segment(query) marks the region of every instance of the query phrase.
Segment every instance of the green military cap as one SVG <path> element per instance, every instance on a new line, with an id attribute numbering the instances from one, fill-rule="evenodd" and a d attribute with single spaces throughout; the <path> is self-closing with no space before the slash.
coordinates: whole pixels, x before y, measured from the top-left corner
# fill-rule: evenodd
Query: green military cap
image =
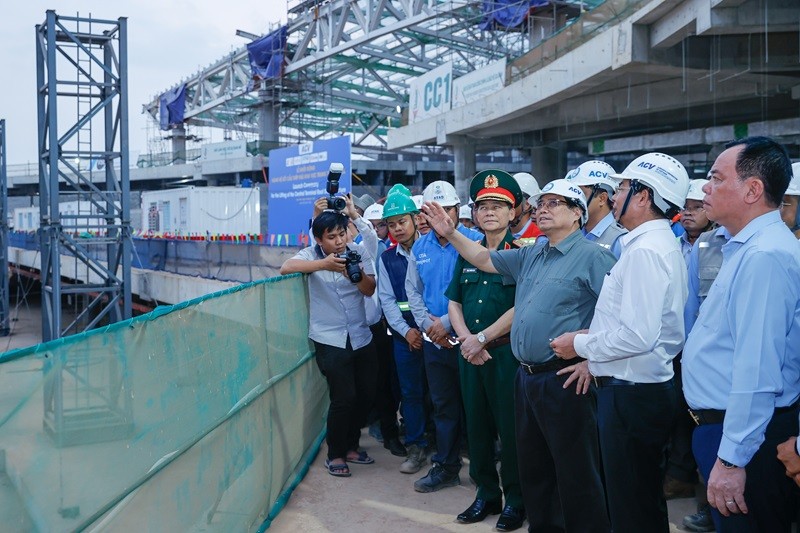
<path id="1" fill-rule="evenodd" d="M 482 200 L 491 199 L 509 202 L 513 206 L 520 205 L 524 199 L 519 185 L 512 175 L 502 170 L 491 169 L 478 172 L 473 178 L 470 187 L 470 197 L 476 203 Z"/>

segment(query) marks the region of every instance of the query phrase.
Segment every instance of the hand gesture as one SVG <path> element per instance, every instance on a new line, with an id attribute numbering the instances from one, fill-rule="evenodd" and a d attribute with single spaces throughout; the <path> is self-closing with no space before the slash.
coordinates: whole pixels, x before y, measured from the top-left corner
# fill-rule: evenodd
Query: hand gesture
<path id="1" fill-rule="evenodd" d="M 351 193 L 348 193 L 345 197 L 346 206 L 343 212 L 352 220 L 356 220 L 360 216 L 353 202 Z"/>
<path id="2" fill-rule="evenodd" d="M 707 496 L 709 504 L 714 507 L 724 516 L 741 513 L 748 514 L 748 509 L 744 497 L 744 492 L 746 480 L 746 468 L 725 468 L 718 457 L 709 476 L 707 487 Z"/>
<path id="3" fill-rule="evenodd" d="M 334 254 L 330 254 L 323 260 L 322 269 L 343 274 L 345 273 L 345 268 L 346 260 L 338 257 Z"/>
<path id="4" fill-rule="evenodd" d="M 784 465 L 786 469 L 786 475 L 794 480 L 796 484 L 800 485 L 800 457 L 796 450 L 796 445 L 797 437 L 793 436 L 786 441 L 777 446 L 777 457 Z"/>
<path id="5" fill-rule="evenodd" d="M 446 211 L 441 205 L 436 202 L 426 202 L 422 207 L 421 214 L 431 228 L 439 235 L 446 238 L 455 231 L 455 224 Z"/>
<path id="6" fill-rule="evenodd" d="M 588 369 L 588 361 L 582 361 L 582 362 L 563 368 L 555 374 L 560 375 L 571 374 L 564 383 L 563 388 L 566 389 L 574 382 L 576 383 L 576 395 L 581 394 L 586 394 L 588 391 L 592 380 L 592 376 Z"/>
<path id="7" fill-rule="evenodd" d="M 426 331 L 426 333 L 431 340 L 433 342 L 447 348 L 452 347 L 447 341 L 448 333 L 442 323 L 440 318 L 432 315 L 429 315 L 433 322 Z"/>
<path id="8" fill-rule="evenodd" d="M 422 350 L 423 344 L 423 338 L 421 333 L 418 329 L 412 328 L 405 334 L 405 338 L 408 343 L 411 350 L 416 351 Z"/>
<path id="9" fill-rule="evenodd" d="M 327 197 L 321 197 L 314 202 L 314 207 L 312 219 L 313 219 L 320 215 L 327 207 Z"/>
<path id="10" fill-rule="evenodd" d="M 574 347 L 574 342 L 575 336 L 580 332 L 569 332 L 561 335 L 556 338 L 551 340 L 550 346 L 556 356 L 565 360 L 569 360 L 578 357 Z"/>
<path id="11" fill-rule="evenodd" d="M 477 335 L 471 334 L 472 335 L 461 336 L 457 338 L 461 343 L 461 353 L 468 361 L 471 357 L 476 356 L 482 351 L 484 351 L 484 345 L 477 340 Z"/>
<path id="12" fill-rule="evenodd" d="M 484 349 L 479 352 L 473 356 L 469 357 L 464 356 L 468 362 L 476 366 L 481 366 L 493 358 L 490 355 L 487 350 Z"/>

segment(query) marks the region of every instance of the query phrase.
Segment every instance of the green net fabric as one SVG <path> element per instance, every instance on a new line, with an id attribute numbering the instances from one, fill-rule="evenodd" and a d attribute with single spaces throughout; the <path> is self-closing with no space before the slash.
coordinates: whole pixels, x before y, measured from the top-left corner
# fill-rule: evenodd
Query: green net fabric
<path id="1" fill-rule="evenodd" d="M 328 404 L 326 385 L 314 363 L 307 328 L 308 315 L 305 283 L 300 275 L 256 282 L 174 306 L 159 308 L 147 315 L 101 329 L 0 355 L 0 520 L 4 531 L 255 531 L 280 508 L 284 491 L 294 483 L 321 441 Z"/>

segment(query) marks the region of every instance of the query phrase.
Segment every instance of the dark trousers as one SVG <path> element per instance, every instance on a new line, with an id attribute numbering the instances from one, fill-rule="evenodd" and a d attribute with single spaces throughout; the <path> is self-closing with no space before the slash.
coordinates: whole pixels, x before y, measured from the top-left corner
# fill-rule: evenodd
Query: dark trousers
<path id="1" fill-rule="evenodd" d="M 425 404 L 425 373 L 423 352 L 410 350 L 408 343 L 395 337 L 393 342 L 394 346 L 394 356 L 397 369 L 402 401 L 401 408 L 405 426 L 405 446 L 416 445 L 425 448 L 427 444 L 424 434 L 426 421 Z"/>
<path id="2" fill-rule="evenodd" d="M 493 358 L 482 365 L 476 366 L 459 357 L 461 388 L 464 406 L 469 458 L 469 474 L 477 486 L 477 498 L 489 501 L 502 501 L 505 494 L 505 504 L 520 508 L 523 504 L 521 493 L 517 457 L 514 416 L 514 381 L 518 364 L 511 351 L 510 345 L 494 348 L 490 353 Z M 499 435 L 501 445 L 500 477 L 495 462 L 495 444 Z"/>
<path id="3" fill-rule="evenodd" d="M 434 408 L 433 418 L 436 432 L 437 450 L 430 460 L 444 466 L 453 471 L 460 469 L 461 464 L 459 453 L 461 438 L 461 429 L 462 406 L 459 379 L 458 358 L 460 357 L 458 348 L 446 349 L 438 349 L 432 342 L 424 341 L 424 357 L 425 367 L 431 400 Z"/>
<path id="4" fill-rule="evenodd" d="M 328 459 L 345 458 L 348 451 L 358 450 L 360 432 L 373 405 L 376 387 L 377 363 L 373 342 L 357 350 L 353 350 L 348 336 L 346 347 L 344 349 L 315 342 L 316 361 L 329 386 L 330 407 L 328 412 L 326 441 L 328 446 Z"/>
<path id="5" fill-rule="evenodd" d="M 381 433 L 384 439 L 398 439 L 397 413 L 399 405 L 399 388 L 395 363 L 393 353 L 393 345 L 392 338 L 387 332 L 386 322 L 382 319 L 370 327 L 373 335 L 378 364 L 377 387 L 374 406 L 377 418 L 380 424 Z"/>
<path id="6" fill-rule="evenodd" d="M 692 450 L 692 435 L 695 425 L 688 412 L 688 407 L 683 394 L 681 372 L 680 355 L 673 360 L 676 389 L 678 393 L 678 403 L 677 414 L 668 445 L 668 458 L 666 474 L 679 481 L 690 483 L 698 483 L 697 467 Z"/>
<path id="7" fill-rule="evenodd" d="M 669 526 L 666 502 L 663 493 L 663 486 L 666 463 L 666 445 L 676 417 L 677 396 L 673 380 L 665 383 L 605 386 L 598 389 L 598 423 L 602 461 L 606 482 L 608 505 L 612 528 L 615 533 L 668 532 Z"/>
<path id="8" fill-rule="evenodd" d="M 798 434 L 798 412 L 794 410 L 774 415 L 766 429 L 764 441 L 746 468 L 746 482 L 744 496 L 749 512 L 745 515 L 739 513 L 724 518 L 716 509 L 712 508 L 712 515 L 718 532 L 753 532 L 788 533 L 791 529 L 791 521 L 796 517 L 795 492 L 794 481 L 785 475 L 785 467 L 777 458 L 776 446 L 791 437 Z M 693 437 L 693 450 L 702 475 L 707 480 L 716 460 L 722 434 L 722 424 L 710 424 L 696 427 Z"/>
<path id="9" fill-rule="evenodd" d="M 596 394 L 593 386 L 586 395 L 576 395 L 574 385 L 567 389 L 562 388 L 568 376 L 557 376 L 555 371 L 529 375 L 520 368 L 516 373 L 515 390 L 516 435 L 520 476 L 525 509 L 529 522 L 529 530 L 533 532 L 608 532 L 610 528 L 601 473 L 596 414 Z"/>

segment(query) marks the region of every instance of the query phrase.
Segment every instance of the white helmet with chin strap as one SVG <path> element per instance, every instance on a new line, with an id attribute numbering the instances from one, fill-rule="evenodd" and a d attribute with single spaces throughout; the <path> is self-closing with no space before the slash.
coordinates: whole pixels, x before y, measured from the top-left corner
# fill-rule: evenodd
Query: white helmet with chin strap
<path id="1" fill-rule="evenodd" d="M 377 203 L 373 203 L 367 207 L 364 211 L 363 217 L 368 220 L 379 220 L 383 218 L 383 205 Z"/>
<path id="2" fill-rule="evenodd" d="M 629 178 L 632 187 L 629 191 L 619 217 L 623 217 L 632 194 L 637 193 L 641 184 L 648 187 L 653 191 L 653 201 L 656 207 L 666 216 L 671 216 L 672 212 L 683 208 L 689 188 L 689 179 L 688 174 L 683 165 L 673 157 L 662 153 L 652 152 L 638 157 L 631 162 L 621 174 L 613 174 L 611 177 L 619 181 Z"/>
<path id="3" fill-rule="evenodd" d="M 598 188 L 607 192 L 609 199 L 614 195 L 619 183 L 610 177 L 617 173 L 612 166 L 602 161 L 596 160 L 591 160 L 583 163 L 571 171 L 566 174 L 565 179 L 576 185 L 588 187 L 592 187 L 592 193 L 587 200 L 587 204 L 590 203 Z"/>
<path id="4" fill-rule="evenodd" d="M 542 196 L 549 194 L 558 195 L 572 201 L 580 207 L 582 213 L 580 219 L 580 227 L 584 226 L 588 220 L 588 210 L 585 196 L 582 190 L 576 185 L 565 179 L 558 179 L 546 184 L 539 193 L 529 199 L 534 206 Z"/>
<path id="5" fill-rule="evenodd" d="M 784 195 L 800 196 L 800 163 L 793 163 L 792 166 L 792 177 L 789 185 Z"/>
<path id="6" fill-rule="evenodd" d="M 439 180 L 433 182 L 426 187 L 423 192 L 423 198 L 424 202 L 436 202 L 445 207 L 449 207 L 457 205 L 461 203 L 454 186 L 446 181 Z"/>
<path id="7" fill-rule="evenodd" d="M 513 177 L 517 182 L 522 192 L 530 198 L 539 193 L 540 189 L 538 183 L 533 175 L 525 172 L 522 172 L 513 174 Z"/>
<path id="8" fill-rule="evenodd" d="M 708 179 L 694 179 L 690 181 L 690 182 L 686 200 L 704 201 L 705 194 L 702 189 L 709 181 Z"/>

